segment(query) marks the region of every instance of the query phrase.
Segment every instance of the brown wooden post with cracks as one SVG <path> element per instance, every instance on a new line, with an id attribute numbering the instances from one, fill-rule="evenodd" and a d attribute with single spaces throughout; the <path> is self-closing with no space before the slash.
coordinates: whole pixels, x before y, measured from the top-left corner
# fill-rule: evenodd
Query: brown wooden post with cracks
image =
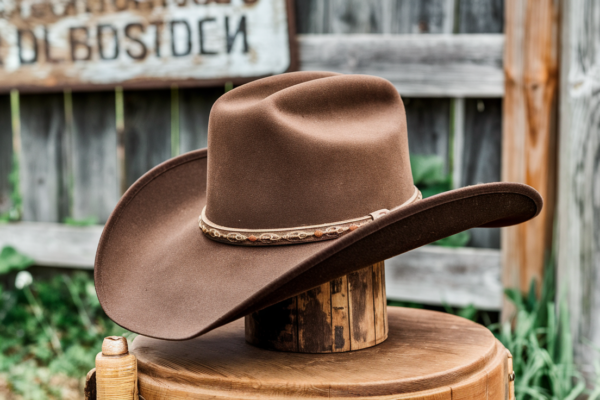
<path id="1" fill-rule="evenodd" d="M 322 353 L 345 352 L 368 348 L 384 341 L 388 336 L 387 308 L 385 290 L 385 275 L 384 262 L 380 262 L 327 283 L 274 305 L 246 316 L 245 323 L 246 341 L 258 347 L 273 350 L 307 353 Z"/>
<path id="2" fill-rule="evenodd" d="M 535 188 L 544 199 L 544 207 L 539 216 L 529 221 L 502 230 L 503 284 L 505 288 L 518 288 L 527 293 L 533 278 L 541 288 L 545 254 L 549 253 L 551 239 L 555 189 L 556 106 L 558 83 L 558 15 L 557 2 L 553 0 L 509 0 L 505 2 L 506 18 L 505 30 L 506 34 L 504 67 L 505 71 L 505 96 L 503 106 L 502 180 L 527 184 Z M 505 299 L 502 318 L 507 320 L 515 309 Z"/>
<path id="3" fill-rule="evenodd" d="M 105 337 L 102 346 L 102 352 L 97 354 L 95 375 L 96 385 L 96 398 L 99 400 L 138 400 L 137 375 L 137 360 L 135 356 L 129 353 L 127 341 L 124 337 L 116 336 Z"/>

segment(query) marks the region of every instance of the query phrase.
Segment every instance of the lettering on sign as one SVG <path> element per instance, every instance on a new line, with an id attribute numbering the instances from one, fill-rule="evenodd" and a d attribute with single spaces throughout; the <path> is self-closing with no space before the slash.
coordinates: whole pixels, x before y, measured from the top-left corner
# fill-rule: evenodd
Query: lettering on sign
<path id="1" fill-rule="evenodd" d="M 65 87 L 90 88 L 95 86 L 158 87 L 175 83 L 190 85 L 249 79 L 284 72 L 291 66 L 289 0 L 0 0 L 0 90 L 20 89 L 25 90 L 48 89 Z"/>

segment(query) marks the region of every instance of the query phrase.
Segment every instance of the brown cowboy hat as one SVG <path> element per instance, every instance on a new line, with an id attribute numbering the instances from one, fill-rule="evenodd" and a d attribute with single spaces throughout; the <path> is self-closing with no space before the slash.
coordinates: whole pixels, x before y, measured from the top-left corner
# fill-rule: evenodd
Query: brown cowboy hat
<path id="1" fill-rule="evenodd" d="M 532 187 L 513 183 L 492 183 L 461 188 L 424 199 L 413 185 L 409 156 L 405 111 L 400 97 L 392 84 L 378 77 L 317 72 L 297 72 L 262 79 L 227 92 L 215 104 L 210 115 L 208 148 L 178 156 L 152 169 L 131 186 L 120 201 L 106 225 L 96 254 L 95 279 L 98 297 L 107 315 L 121 326 L 144 335 L 162 339 L 179 340 L 192 338 L 250 313 L 377 262 L 473 227 L 501 227 L 520 223 L 536 216 L 542 208 L 542 198 Z"/>

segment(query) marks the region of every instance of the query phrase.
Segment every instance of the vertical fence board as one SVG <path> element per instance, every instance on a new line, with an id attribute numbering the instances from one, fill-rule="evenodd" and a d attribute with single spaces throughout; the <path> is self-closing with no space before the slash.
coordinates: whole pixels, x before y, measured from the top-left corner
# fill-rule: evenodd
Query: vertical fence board
<path id="1" fill-rule="evenodd" d="M 541 283 L 545 256 L 550 250 L 554 196 L 555 141 L 556 105 L 558 78 L 558 10 L 554 0 L 538 1 L 506 0 L 506 35 L 504 65 L 505 71 L 505 94 L 503 110 L 502 180 L 525 183 L 537 189 L 546 202 L 539 216 L 522 224 L 502 229 L 503 283 L 506 288 L 519 288 L 526 292 L 533 278 Z M 512 307 L 506 303 L 502 318 L 507 318 Z"/>
<path id="2" fill-rule="evenodd" d="M 449 133 L 450 121 L 450 99 L 436 99 L 412 98 L 404 100 L 406 112 L 410 153 L 414 154 L 437 155 L 445 160 L 446 170 L 448 169 Z"/>
<path id="3" fill-rule="evenodd" d="M 460 186 L 491 182 L 500 180 L 502 136 L 501 99 L 467 99 L 465 103 L 465 107 L 462 156 L 460 160 L 454 159 L 458 163 L 457 168 L 461 171 Z M 458 11 L 457 32 L 462 33 L 502 33 L 504 28 L 504 0 L 459 0 Z M 477 228 L 470 230 L 471 239 L 467 246 L 473 247 L 494 248 L 500 248 L 500 228 Z"/>
<path id="4" fill-rule="evenodd" d="M 207 146 L 208 121 L 211 108 L 214 103 L 224 92 L 224 87 L 217 87 L 215 88 L 189 89 L 181 89 L 179 92 L 179 125 L 180 153 L 202 148 Z"/>
<path id="5" fill-rule="evenodd" d="M 504 0 L 459 0 L 459 20 L 458 33 L 504 33 Z"/>
<path id="6" fill-rule="evenodd" d="M 28 95 L 22 95 L 20 99 L 21 141 L 20 172 L 20 181 L 23 198 L 23 220 L 28 221 L 51 222 L 62 222 L 65 217 L 69 215 L 68 175 L 66 166 L 68 149 L 64 108 L 64 95 L 60 94 Z"/>
<path id="7" fill-rule="evenodd" d="M 465 104 L 465 124 L 463 154 L 461 166 L 462 174 L 461 182 L 463 186 L 500 181 L 501 177 L 502 117 L 502 99 L 466 99 Z M 472 235 L 468 246 L 472 247 L 495 248 L 500 248 L 500 228 L 477 228 L 470 231 Z"/>
<path id="8" fill-rule="evenodd" d="M 171 90 L 149 90 L 147 91 L 127 91 L 123 92 L 124 102 L 124 122 L 126 177 L 126 182 L 129 186 L 150 169 L 169 158 L 171 154 Z"/>
<path id="9" fill-rule="evenodd" d="M 11 114 L 10 95 L 1 95 L 0 98 L 0 214 L 7 212 L 10 207 L 10 194 L 12 189 L 9 178 L 12 168 L 13 141 L 11 118 Z"/>
<path id="10" fill-rule="evenodd" d="M 384 10 L 384 16 L 389 22 L 384 20 L 384 28 L 383 33 L 405 34 L 428 33 L 436 34 L 445 33 L 451 33 L 453 29 L 455 0 L 383 0 Z"/>
<path id="11" fill-rule="evenodd" d="M 104 223 L 108 218 L 120 196 L 119 189 L 119 172 L 117 156 L 117 138 L 115 108 L 115 92 L 83 93 L 73 93 L 73 147 L 72 151 L 73 163 L 73 199 L 72 216 L 76 219 L 95 217 L 99 223 Z"/>
<path id="12" fill-rule="evenodd" d="M 308 33 L 323 34 L 334 33 L 338 34 L 361 33 L 447 33 L 452 32 L 454 8 L 454 0 L 304 0 L 296 2 L 296 13 L 298 33 Z"/>
<path id="13" fill-rule="evenodd" d="M 297 28 L 299 33 L 325 34 L 364 33 L 451 33 L 454 25 L 454 0 L 308 0 L 296 2 Z M 405 102 L 411 154 L 435 154 L 443 158 L 447 167 L 449 161 L 448 150 L 450 127 L 450 99 L 411 99 L 405 98 Z"/>
<path id="14" fill-rule="evenodd" d="M 568 306 L 575 352 L 575 361 L 588 378 L 595 379 L 594 363 L 598 361 L 598 352 L 593 349 L 600 348 L 600 136 L 600 29 L 600 3 L 591 1 L 574 0 L 562 3 L 560 106 L 560 155 L 558 189 L 558 226 L 555 244 L 557 251 L 558 268 L 557 291 L 565 296 Z"/>

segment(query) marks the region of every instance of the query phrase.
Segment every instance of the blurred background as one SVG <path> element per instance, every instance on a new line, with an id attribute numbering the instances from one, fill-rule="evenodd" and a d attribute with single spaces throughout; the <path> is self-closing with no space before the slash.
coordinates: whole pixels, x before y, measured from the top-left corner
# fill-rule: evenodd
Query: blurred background
<path id="1" fill-rule="evenodd" d="M 387 304 L 449 311 L 487 325 L 514 355 L 518 399 L 600 398 L 600 284 L 600 120 L 597 113 L 600 95 L 600 5 L 591 0 L 331 0 L 189 1 L 162 5 L 178 16 L 179 7 L 210 7 L 204 25 L 225 23 L 226 33 L 213 40 L 210 28 L 172 21 L 118 22 L 144 2 L 114 2 L 118 31 L 99 27 L 69 29 L 70 50 L 60 46 L 60 34 L 46 28 L 69 18 L 85 27 L 83 16 L 96 11 L 65 3 L 64 15 L 44 14 L 44 1 L 19 3 L 20 15 L 7 0 L 1 1 L 0 48 L 4 71 L 0 73 L 0 381 L 0 399 L 82 398 L 83 382 L 106 335 L 133 336 L 107 319 L 98 303 L 93 284 L 94 255 L 103 226 L 123 192 L 148 170 L 171 157 L 206 146 L 210 107 L 223 93 L 258 76 L 293 70 L 319 70 L 376 75 L 390 80 L 401 94 L 406 109 L 413 178 L 426 197 L 458 187 L 502 180 L 526 183 L 536 188 L 545 199 L 545 211 L 535 220 L 511 229 L 472 229 L 386 261 Z M 273 6 L 271 20 L 262 21 L 252 7 Z M 153 48 L 163 23 L 170 42 Z M 227 43 L 222 55 L 214 51 L 218 39 Z M 63 70 L 60 63 L 70 57 L 73 67 Z M 112 59 L 107 49 L 114 51 L 115 65 L 99 62 Z M 94 78 L 103 74 L 111 77 L 107 82 Z M 11 23 L 21 29 L 10 34 Z M 144 61 L 162 57 L 156 64 Z"/>

